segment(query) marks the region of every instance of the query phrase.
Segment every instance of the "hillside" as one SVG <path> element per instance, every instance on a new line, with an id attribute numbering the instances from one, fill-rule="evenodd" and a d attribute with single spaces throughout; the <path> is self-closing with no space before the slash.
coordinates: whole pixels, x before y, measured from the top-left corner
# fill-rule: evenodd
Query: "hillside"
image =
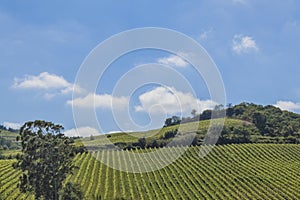
<path id="1" fill-rule="evenodd" d="M 20 144 L 16 141 L 16 137 L 19 135 L 18 132 L 14 132 L 7 130 L 0 130 L 0 149 L 5 150 L 16 150 L 21 148 Z"/>
<path id="2" fill-rule="evenodd" d="M 121 148 L 132 147 L 130 148 L 139 147 L 139 138 L 146 138 L 146 146 L 153 147 L 161 147 L 166 145 L 171 139 L 176 141 L 176 137 L 165 138 L 164 135 L 168 132 L 178 130 L 178 135 L 183 136 L 188 136 L 195 132 L 196 135 L 197 145 L 201 145 L 206 133 L 207 133 L 210 124 L 210 120 L 203 120 L 199 121 L 164 127 L 162 129 L 158 129 L 142 132 L 120 133 L 114 133 L 106 135 L 96 136 L 84 138 L 76 142 L 79 143 L 83 143 L 86 147 L 91 148 L 108 148 L 111 146 L 107 143 L 107 139 L 111 143 L 115 144 Z M 249 138 L 254 138 L 258 136 L 258 130 L 255 125 L 246 121 L 237 119 L 233 119 L 227 118 L 224 124 L 224 131 L 228 130 L 237 130 L 242 128 L 249 132 Z M 154 141 L 157 143 L 157 146 L 150 146 Z M 240 137 L 237 133 L 235 137 Z M 213 121 L 219 121 L 217 119 Z"/>
<path id="3" fill-rule="evenodd" d="M 86 199 L 93 199 L 97 196 L 103 199 L 186 199 L 296 199 L 300 199 L 300 176 L 299 172 L 300 166 L 300 145 L 286 144 L 240 144 L 238 145 L 224 145 L 216 146 L 209 155 L 200 160 L 199 155 L 199 147 L 190 147 L 184 155 L 172 164 L 160 170 L 144 173 L 129 173 L 123 172 L 110 168 L 96 160 L 93 156 L 98 157 L 116 158 L 117 164 L 122 165 L 129 163 L 128 169 L 132 165 L 136 165 L 142 167 L 149 163 L 137 163 L 133 157 L 129 162 L 124 162 L 121 151 L 99 151 L 91 153 L 79 154 L 75 157 L 74 161 L 80 168 L 67 178 L 67 181 L 75 182 L 80 184 L 85 195 Z M 19 178 L 20 172 L 12 168 L 13 160 L 2 160 L 0 163 L 0 194 L 3 199 L 34 199 L 32 195 L 26 194 L 21 194 L 17 186 Z M 180 147 L 165 148 L 165 153 L 159 155 L 163 158 L 168 158 L 174 151 L 178 151 Z M 146 150 L 136 150 L 133 152 L 151 152 L 155 149 L 148 149 Z M 160 164 L 158 160 L 153 160 L 152 163 L 158 165 Z"/>
<path id="4" fill-rule="evenodd" d="M 253 120 L 253 115 L 246 112 L 242 112 L 238 115 L 232 115 L 225 119 L 225 123 L 217 144 L 230 144 L 253 143 L 271 143 L 282 144 L 287 143 L 296 144 L 300 144 L 300 115 L 278 110 L 283 113 L 278 118 L 274 117 L 271 113 L 263 115 L 264 123 L 266 124 L 263 129 L 258 120 Z M 83 144 L 91 150 L 112 148 L 115 145 L 122 149 L 129 149 L 155 147 L 162 147 L 167 145 L 172 140 L 179 146 L 181 143 L 178 136 L 182 139 L 183 136 L 188 137 L 192 134 L 196 136 L 191 145 L 201 145 L 210 125 L 211 120 L 199 120 L 201 121 L 187 122 L 180 124 L 164 127 L 160 129 L 153 130 L 142 132 L 120 133 L 115 133 L 104 135 L 87 137 L 76 141 L 77 145 Z M 174 133 L 173 137 L 165 137 L 166 133 Z M 145 144 L 141 144 L 140 138 L 145 138 L 144 141 Z M 275 124 L 271 129 L 270 121 Z M 253 111 L 255 116 L 257 112 Z M 290 117 L 289 115 L 294 115 L 294 117 Z M 218 121 L 218 119 L 214 119 L 213 121 Z M 284 130 L 289 130 L 288 132 L 284 132 Z"/>

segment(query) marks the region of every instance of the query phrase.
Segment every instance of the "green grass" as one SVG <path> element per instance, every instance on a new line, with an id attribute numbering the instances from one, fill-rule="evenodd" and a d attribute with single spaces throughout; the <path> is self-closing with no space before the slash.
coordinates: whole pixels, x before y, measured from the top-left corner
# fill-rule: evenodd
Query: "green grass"
<path id="1" fill-rule="evenodd" d="M 6 140 L 15 141 L 16 141 L 16 137 L 20 134 L 17 133 L 4 130 L 1 130 L 0 132 L 0 136 L 6 139 Z"/>
<path id="2" fill-rule="evenodd" d="M 84 145 L 88 147 L 95 146 L 102 146 L 107 144 L 107 139 L 108 139 L 110 143 L 115 143 L 119 142 L 128 143 L 133 143 L 138 141 L 138 139 L 144 137 L 150 139 L 157 139 L 161 138 L 164 134 L 166 132 L 172 130 L 178 129 L 179 133 L 182 134 L 186 134 L 197 131 L 195 132 L 199 135 L 201 135 L 204 137 L 208 129 L 210 124 L 210 120 L 205 120 L 203 121 L 187 123 L 179 125 L 169 126 L 171 127 L 165 127 L 161 129 L 157 129 L 143 132 L 121 133 L 114 133 L 106 135 L 96 136 L 94 136 L 94 140 L 90 140 L 90 138 L 88 137 L 76 141 L 77 145 L 84 143 Z M 226 118 L 224 125 L 225 126 L 240 126 L 244 124 L 255 127 L 253 124 L 240 120 L 234 119 L 230 119 Z M 219 120 L 217 119 L 216 118 L 215 122 Z M 110 136 L 109 138 L 106 136 Z"/>
<path id="3" fill-rule="evenodd" d="M 300 192 L 299 188 L 300 184 L 300 145 L 286 144 L 236 144 L 232 145 L 217 146 L 205 157 L 201 159 L 199 156 L 199 151 L 201 147 L 190 147 L 185 154 L 173 163 L 162 169 L 151 172 L 143 173 L 129 173 L 115 170 L 98 161 L 95 157 L 107 158 L 114 161 L 119 165 L 127 164 L 127 169 L 135 165 L 142 168 L 150 162 L 155 165 L 159 165 L 174 152 L 181 150 L 181 147 L 164 148 L 163 153 L 159 154 L 160 159 L 155 158 L 144 163 L 137 162 L 136 157 L 132 157 L 126 162 L 122 156 L 124 152 L 120 151 L 99 151 L 91 153 L 79 154 L 74 158 L 74 163 L 80 167 L 75 171 L 73 175 L 68 176 L 66 181 L 76 182 L 80 185 L 85 195 L 85 199 L 94 199 L 93 196 L 100 196 L 104 199 L 117 199 L 115 198 L 152 200 L 161 199 L 271 199 L 300 199 Z M 2 160 L 0 163 L 0 193 L 3 199 L 33 199 L 33 196 L 28 194 L 21 194 L 17 186 L 18 180 L 19 172 L 11 167 L 13 161 Z M 153 149 L 148 149 L 144 150 L 135 150 L 134 152 L 142 153 L 155 151 Z"/>
<path id="4" fill-rule="evenodd" d="M 2 155 L 7 157 L 8 156 L 15 156 L 19 153 L 21 153 L 21 150 L 19 149 L 17 150 L 3 150 L 1 153 Z"/>

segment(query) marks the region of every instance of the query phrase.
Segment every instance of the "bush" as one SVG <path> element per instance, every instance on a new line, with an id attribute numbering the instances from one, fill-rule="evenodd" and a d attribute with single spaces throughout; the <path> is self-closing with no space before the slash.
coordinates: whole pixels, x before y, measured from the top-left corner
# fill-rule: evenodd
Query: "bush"
<path id="1" fill-rule="evenodd" d="M 178 133 L 178 129 L 174 129 L 176 130 L 173 130 L 165 132 L 162 138 L 163 139 L 167 139 L 174 138 Z"/>
<path id="2" fill-rule="evenodd" d="M 9 149 L 7 145 L 6 144 L 2 146 L 3 151 L 4 150 L 8 150 Z"/>
<path id="3" fill-rule="evenodd" d="M 138 146 L 142 147 L 140 148 L 145 148 L 147 143 L 146 139 L 144 138 L 139 138 L 138 142 Z"/>
<path id="4" fill-rule="evenodd" d="M 90 140 L 94 140 L 95 139 L 93 135 L 90 135 Z"/>

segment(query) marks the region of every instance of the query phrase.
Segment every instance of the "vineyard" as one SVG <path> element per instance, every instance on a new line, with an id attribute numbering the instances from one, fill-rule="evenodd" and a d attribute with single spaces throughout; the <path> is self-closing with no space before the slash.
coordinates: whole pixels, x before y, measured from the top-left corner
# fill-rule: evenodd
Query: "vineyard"
<path id="1" fill-rule="evenodd" d="M 200 147 L 190 147 L 185 154 L 170 165 L 157 171 L 141 173 L 131 173 L 123 172 L 110 168 L 98 161 L 95 157 L 111 159 L 111 161 L 118 165 L 126 164 L 129 165 L 137 165 L 138 168 L 143 168 L 150 163 L 160 165 L 162 160 L 166 160 L 172 156 L 172 153 L 179 151 L 181 147 L 173 147 L 167 148 L 156 158 L 147 162 L 139 163 L 136 162 L 138 155 L 132 158 L 126 163 L 122 155 L 123 151 L 100 151 L 76 155 L 74 159 L 75 164 L 80 167 L 72 175 L 68 176 L 67 181 L 79 183 L 85 195 L 86 199 L 141 199 L 145 200 L 152 199 L 232 199 L 300 199 L 300 145 L 286 144 L 240 144 L 238 145 L 231 145 L 217 146 L 204 158 L 199 158 L 199 151 Z M 4 199 L 35 199 L 32 195 L 19 193 L 18 184 L 18 179 L 20 172 L 12 168 L 13 161 L 2 160 L 0 163 L 0 196 Z M 144 150 L 134 150 L 141 155 L 146 152 L 155 151 L 155 149 L 148 149 Z M 124 166 L 128 169 L 133 166 Z"/>

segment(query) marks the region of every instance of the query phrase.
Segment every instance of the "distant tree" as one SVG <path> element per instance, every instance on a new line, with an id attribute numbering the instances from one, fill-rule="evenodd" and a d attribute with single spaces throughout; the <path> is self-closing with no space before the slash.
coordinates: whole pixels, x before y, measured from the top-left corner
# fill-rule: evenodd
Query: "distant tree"
<path id="1" fill-rule="evenodd" d="M 172 125 L 180 124 L 181 120 L 180 121 L 180 117 L 176 116 L 172 116 Z"/>
<path id="2" fill-rule="evenodd" d="M 172 116 L 171 118 L 167 118 L 165 121 L 164 127 L 166 127 L 179 124 L 181 123 L 181 121 L 180 117 L 176 116 Z"/>
<path id="3" fill-rule="evenodd" d="M 93 135 L 90 135 L 90 140 L 94 140 L 95 139 Z"/>
<path id="4" fill-rule="evenodd" d="M 193 117 L 196 117 L 197 113 L 198 112 L 194 109 L 192 109 L 191 114 Z"/>
<path id="5" fill-rule="evenodd" d="M 23 193 L 29 191 L 34 193 L 36 199 L 59 200 L 59 191 L 62 187 L 62 183 L 66 177 L 68 173 L 70 173 L 74 167 L 72 162 L 73 148 L 70 144 L 69 138 L 62 134 L 63 126 L 54 124 L 52 122 L 38 121 L 28 122 L 23 125 L 20 130 L 20 136 L 18 136 L 17 140 L 21 140 L 22 148 L 22 155 L 18 157 L 18 162 L 14 164 L 14 167 L 22 170 L 22 174 L 20 178 L 20 188 Z"/>
<path id="6" fill-rule="evenodd" d="M 151 144 L 151 147 L 154 148 L 158 148 L 159 146 L 159 142 L 158 144 L 157 140 L 154 139 Z"/>
<path id="7" fill-rule="evenodd" d="M 138 143 L 138 144 L 141 148 L 145 148 L 147 143 L 145 138 L 139 138 Z"/>
<path id="8" fill-rule="evenodd" d="M 165 132 L 162 138 L 163 139 L 167 139 L 175 137 L 178 133 L 178 129 L 174 129 L 176 130 L 173 130 Z"/>
<path id="9" fill-rule="evenodd" d="M 218 106 L 217 104 L 214 108 L 215 111 L 219 111 L 224 109 L 224 105 L 220 104 Z"/>
<path id="10" fill-rule="evenodd" d="M 205 110 L 201 113 L 200 118 L 200 120 L 206 120 L 211 119 L 212 111 L 210 110 Z"/>
<path id="11" fill-rule="evenodd" d="M 7 130 L 7 128 L 5 126 L 1 125 L 0 126 L 0 130 Z"/>
<path id="12" fill-rule="evenodd" d="M 229 103 L 226 110 L 226 114 L 228 117 L 232 117 L 233 113 L 234 115 L 234 110 L 231 103 Z"/>
<path id="13" fill-rule="evenodd" d="M 165 120 L 164 127 L 171 126 L 172 124 L 172 118 L 168 118 Z"/>

